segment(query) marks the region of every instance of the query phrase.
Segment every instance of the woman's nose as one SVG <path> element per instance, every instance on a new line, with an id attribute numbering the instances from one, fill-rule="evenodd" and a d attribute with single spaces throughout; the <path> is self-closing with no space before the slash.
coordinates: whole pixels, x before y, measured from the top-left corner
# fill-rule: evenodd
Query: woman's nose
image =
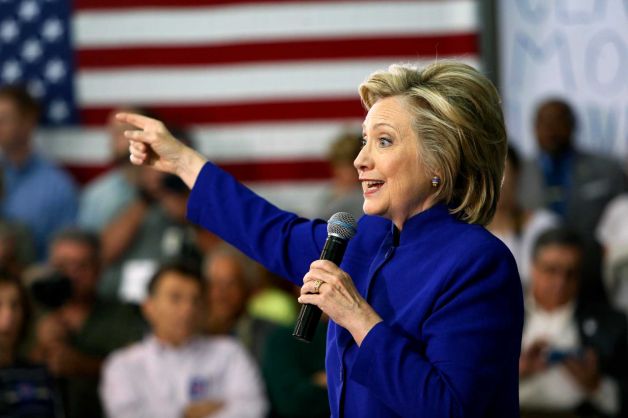
<path id="1" fill-rule="evenodd" d="M 372 160 L 371 160 L 367 145 L 363 146 L 358 155 L 354 161 L 354 166 L 359 172 L 367 170 L 372 168 Z"/>

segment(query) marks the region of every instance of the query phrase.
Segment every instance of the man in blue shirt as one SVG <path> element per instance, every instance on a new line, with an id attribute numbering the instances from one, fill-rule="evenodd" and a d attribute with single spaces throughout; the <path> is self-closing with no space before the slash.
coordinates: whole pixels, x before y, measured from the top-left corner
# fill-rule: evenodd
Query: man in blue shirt
<path id="1" fill-rule="evenodd" d="M 77 209 L 77 199 L 75 185 L 69 176 L 50 162 L 33 152 L 32 137 L 37 124 L 39 110 L 37 104 L 24 88 L 13 86 L 5 86 L 0 89 L 0 150 L 2 154 L 0 161 L 3 171 L 3 194 L 0 198 L 0 216 L 12 220 L 17 220 L 28 227 L 34 238 L 38 260 L 44 259 L 49 238 L 62 227 L 74 222 Z"/>

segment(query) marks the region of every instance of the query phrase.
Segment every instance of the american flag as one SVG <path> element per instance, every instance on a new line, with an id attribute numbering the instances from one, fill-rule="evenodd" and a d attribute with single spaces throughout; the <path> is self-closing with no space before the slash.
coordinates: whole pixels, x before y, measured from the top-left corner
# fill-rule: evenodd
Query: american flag
<path id="1" fill-rule="evenodd" d="M 0 0 L 0 83 L 22 82 L 45 103 L 46 126 L 38 137 L 41 150 L 67 167 L 82 181 L 108 168 L 110 154 L 104 123 L 110 110 L 120 105 L 137 105 L 149 108 L 168 123 L 188 128 L 199 150 L 278 205 L 304 213 L 325 186 L 330 173 L 324 160 L 330 140 L 348 129 L 358 129 L 365 113 L 358 100 L 357 87 L 373 70 L 385 68 L 393 62 L 411 62 L 419 66 L 438 58 L 458 58 L 478 67 L 478 6 L 476 0 L 422 1 L 155 0 Z"/>

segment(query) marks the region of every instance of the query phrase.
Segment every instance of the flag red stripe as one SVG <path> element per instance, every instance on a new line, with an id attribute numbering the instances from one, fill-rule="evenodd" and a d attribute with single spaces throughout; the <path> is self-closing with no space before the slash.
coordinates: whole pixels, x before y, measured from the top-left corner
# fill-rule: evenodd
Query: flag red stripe
<path id="1" fill-rule="evenodd" d="M 152 47 L 148 46 L 121 48 L 104 48 L 80 49 L 77 53 L 77 62 L 80 69 L 143 67 L 151 66 L 174 67 L 197 65 L 213 65 L 237 63 L 279 61 L 366 58 L 393 57 L 407 57 L 414 59 L 421 57 L 438 57 L 478 53 L 478 42 L 476 33 L 450 35 L 426 35 L 324 40 L 294 40 L 282 42 L 262 42 L 226 45 L 205 45 L 193 46 L 185 45 Z"/>
<path id="2" fill-rule="evenodd" d="M 91 180 L 95 178 L 104 173 L 112 167 L 108 164 L 92 164 L 88 165 L 68 164 L 63 164 L 63 167 L 72 175 L 75 180 L 79 185 L 83 185 L 87 183 Z"/>
<path id="3" fill-rule="evenodd" d="M 218 165 L 233 175 L 240 181 L 245 182 L 272 182 L 328 180 L 331 175 L 329 164 L 323 160 L 313 160 L 288 160 L 251 162 L 229 163 L 220 164 Z M 84 184 L 108 170 L 111 166 L 106 164 L 90 165 L 66 164 L 64 166 L 74 177 L 79 184 Z"/>
<path id="4" fill-rule="evenodd" d="M 219 124 L 234 123 L 290 121 L 308 121 L 336 119 L 362 119 L 365 115 L 365 111 L 361 105 L 356 90 L 356 96 L 352 98 L 346 98 L 313 100 L 242 103 L 220 103 L 185 105 L 165 105 L 151 104 L 147 107 L 159 117 L 171 124 L 179 125 L 202 124 Z M 87 125 L 102 125 L 106 123 L 107 117 L 114 107 L 89 107 L 80 110 L 81 123 Z"/>
<path id="5" fill-rule="evenodd" d="M 232 174 L 240 181 L 246 182 L 257 181 L 269 182 L 282 181 L 324 180 L 330 178 L 331 174 L 330 168 L 328 162 L 321 160 L 285 160 L 283 161 L 240 163 L 234 163 L 218 164 L 224 169 Z"/>
<path id="6" fill-rule="evenodd" d="M 254 5 L 268 3 L 328 3 L 337 2 L 337 0 L 74 0 L 73 7 L 77 11 L 88 10 L 130 9 L 139 8 L 171 8 L 175 9 L 191 7 L 224 6 L 247 4 Z M 410 2 L 415 0 L 400 0 Z"/>

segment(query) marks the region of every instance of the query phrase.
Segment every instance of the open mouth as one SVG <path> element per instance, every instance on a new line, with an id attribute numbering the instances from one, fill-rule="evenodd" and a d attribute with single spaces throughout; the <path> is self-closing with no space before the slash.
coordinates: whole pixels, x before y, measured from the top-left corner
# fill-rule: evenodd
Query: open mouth
<path id="1" fill-rule="evenodd" d="M 374 180 L 366 180 L 362 182 L 366 185 L 365 193 L 373 193 L 377 191 L 384 185 L 384 181 Z"/>

